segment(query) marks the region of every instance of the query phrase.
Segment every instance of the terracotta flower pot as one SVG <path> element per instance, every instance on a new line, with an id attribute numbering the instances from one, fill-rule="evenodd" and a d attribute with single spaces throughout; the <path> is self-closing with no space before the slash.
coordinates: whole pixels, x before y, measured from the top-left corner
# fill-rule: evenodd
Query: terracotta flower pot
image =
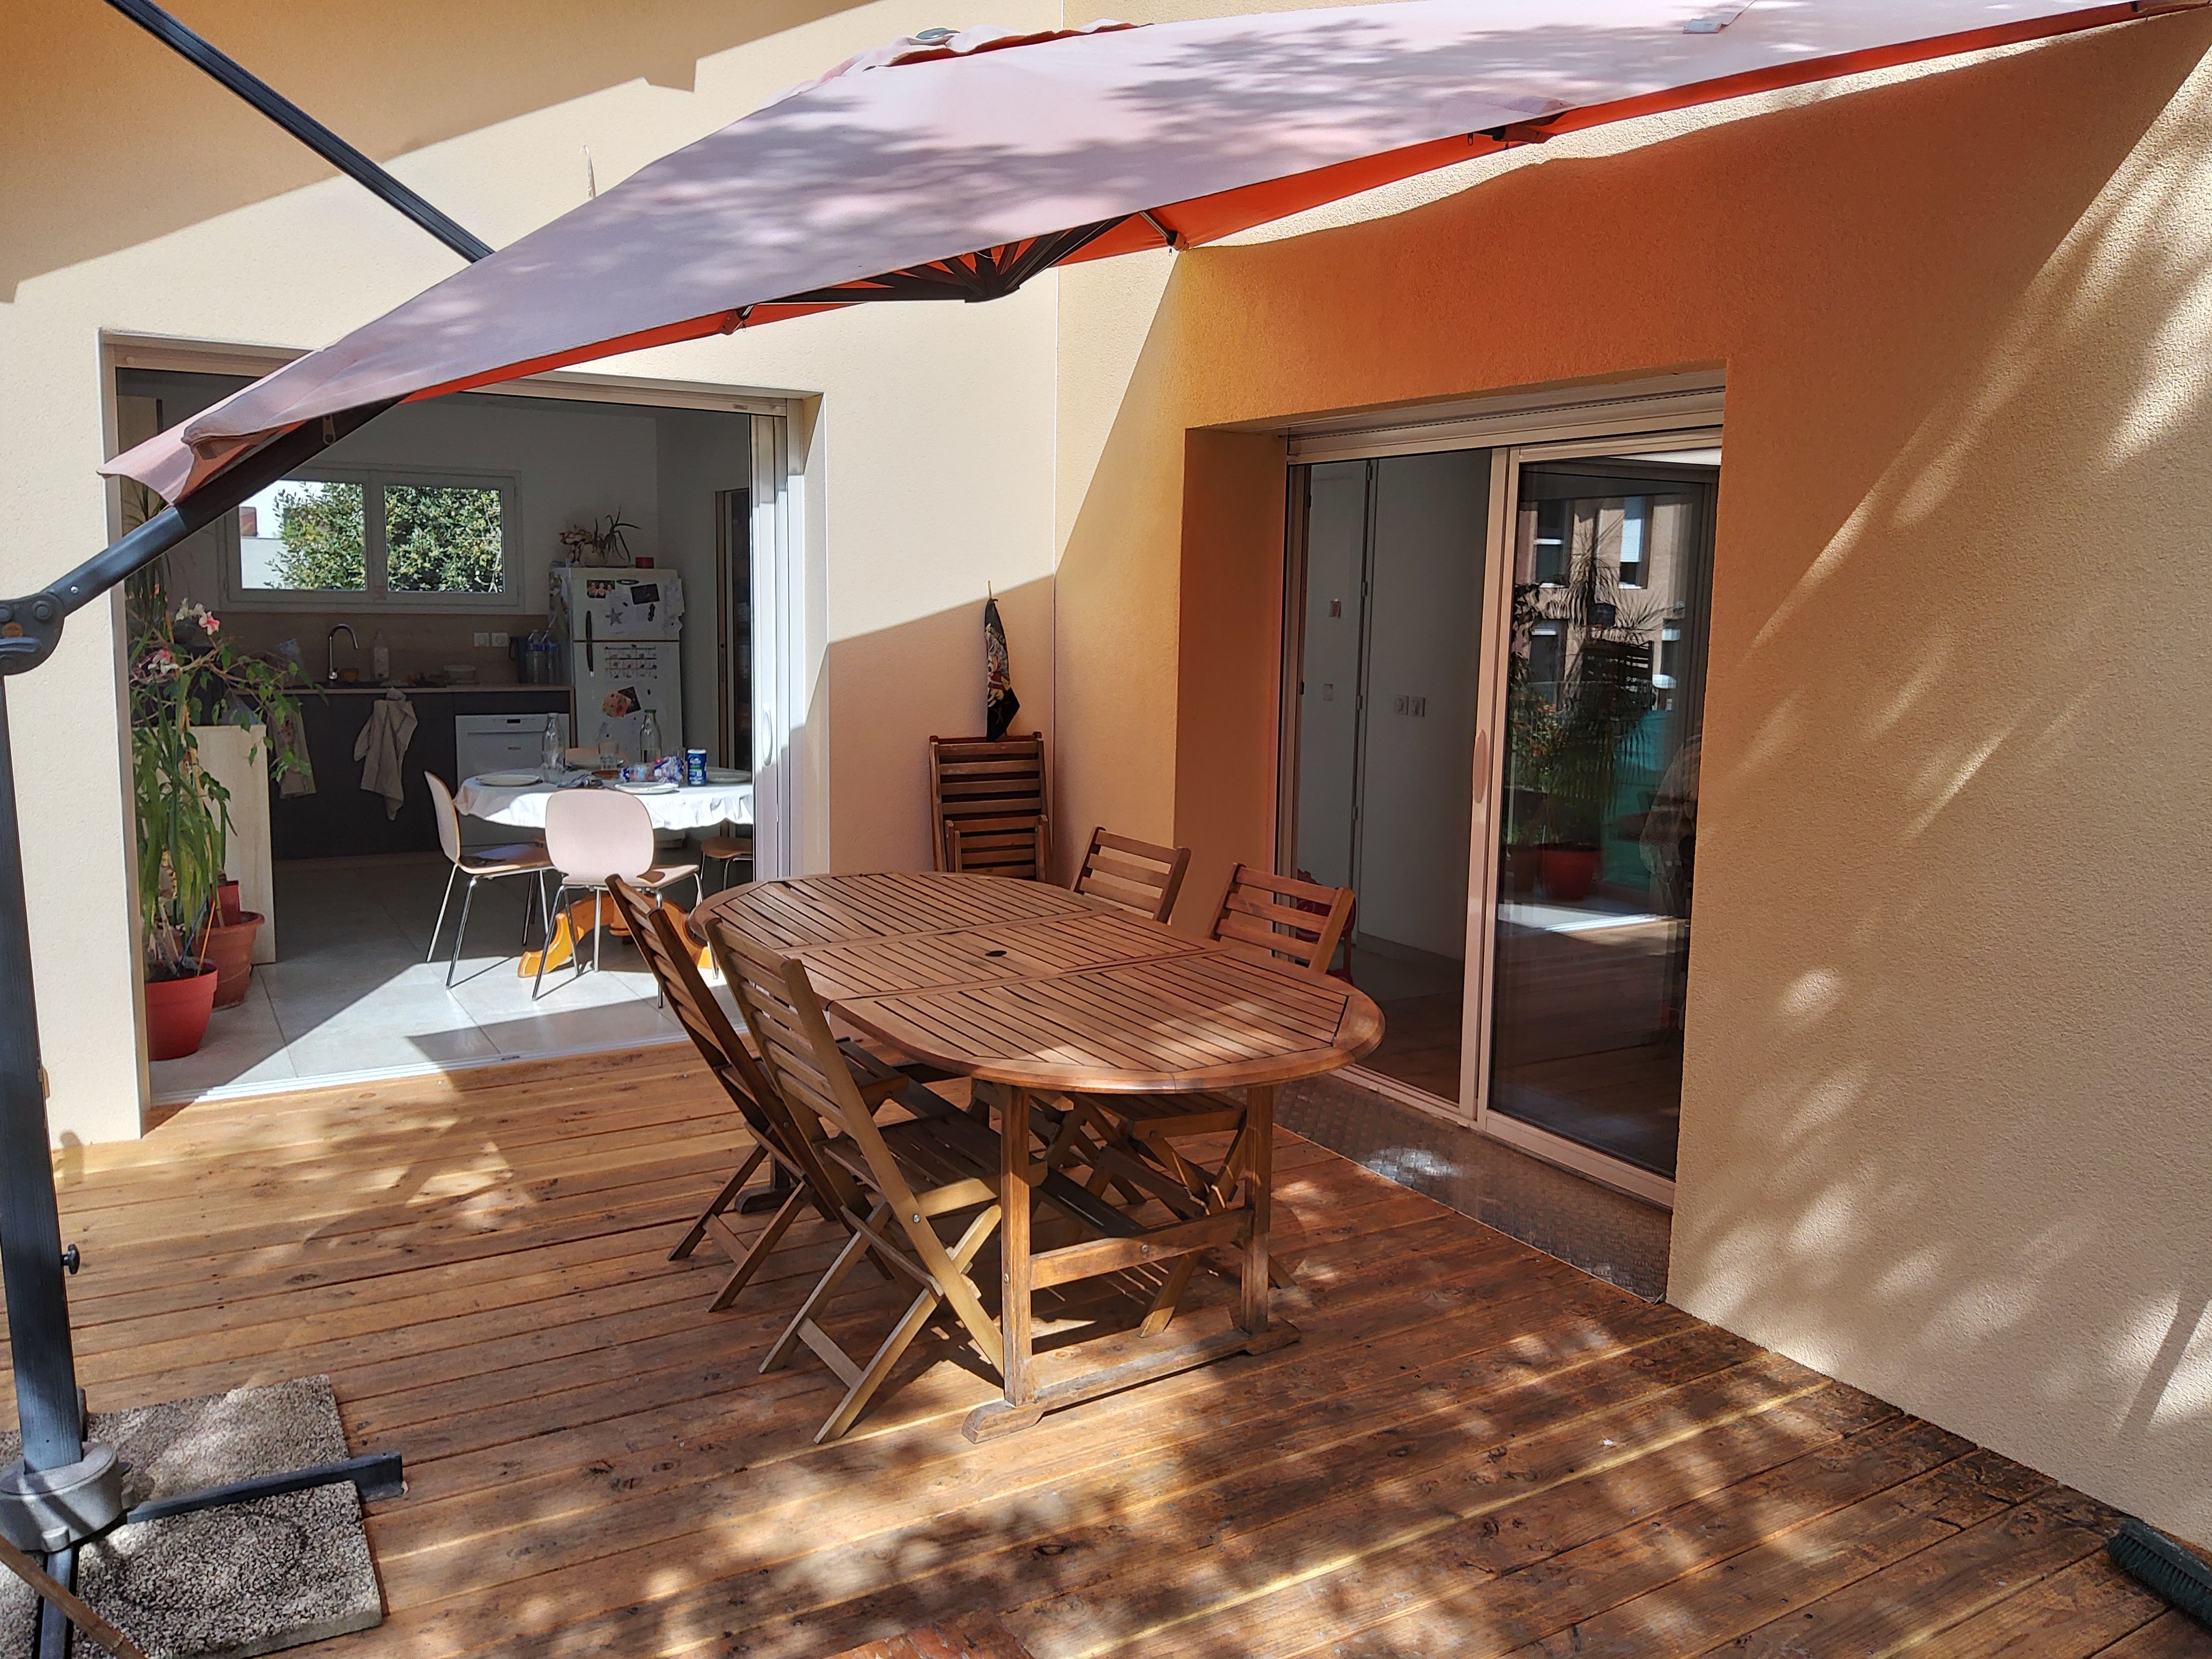
<path id="1" fill-rule="evenodd" d="M 1587 898 L 1595 884 L 1601 854 L 1597 849 L 1547 846 L 1541 852 L 1541 884 L 1546 896 L 1565 902 L 1575 902 Z"/>
<path id="2" fill-rule="evenodd" d="M 241 915 L 240 884 L 235 880 L 225 879 L 218 884 L 219 920 L 225 924 L 237 923 Z"/>
<path id="3" fill-rule="evenodd" d="M 197 976 L 163 981 L 148 981 L 144 987 L 149 1058 L 157 1060 L 178 1059 L 195 1053 L 201 1045 L 212 1011 L 218 973 L 210 963 Z"/>
<path id="4" fill-rule="evenodd" d="M 219 975 L 212 1006 L 218 1007 L 232 1007 L 244 1001 L 250 983 L 252 969 L 251 957 L 258 933 L 265 918 L 259 913 L 242 912 L 209 928 L 203 952 L 204 958 L 214 964 Z"/>

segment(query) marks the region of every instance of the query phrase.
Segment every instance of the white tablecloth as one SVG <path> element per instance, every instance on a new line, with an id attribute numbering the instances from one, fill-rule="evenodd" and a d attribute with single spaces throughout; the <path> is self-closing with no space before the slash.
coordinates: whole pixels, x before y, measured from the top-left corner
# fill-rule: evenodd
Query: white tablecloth
<path id="1" fill-rule="evenodd" d="M 634 796 L 646 807 L 656 830 L 676 830 L 711 828 L 726 823 L 746 826 L 753 822 L 751 782 L 680 787 L 672 792 Z M 465 781 L 454 800 L 459 812 L 496 823 L 542 830 L 545 823 L 547 804 L 556 787 L 544 783 L 518 787 L 489 786 L 472 777 Z"/>

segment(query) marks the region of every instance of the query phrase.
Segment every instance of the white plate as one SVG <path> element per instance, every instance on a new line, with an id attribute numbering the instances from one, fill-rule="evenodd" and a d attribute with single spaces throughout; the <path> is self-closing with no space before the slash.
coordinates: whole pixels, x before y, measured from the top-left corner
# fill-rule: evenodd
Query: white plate
<path id="1" fill-rule="evenodd" d="M 678 785 L 664 781 L 615 782 L 611 787 L 625 793 L 641 795 L 656 795 L 677 792 Z"/>
<path id="2" fill-rule="evenodd" d="M 514 787 L 536 785 L 544 781 L 537 771 L 506 770 L 481 774 L 476 780 L 478 783 L 493 787 Z"/>

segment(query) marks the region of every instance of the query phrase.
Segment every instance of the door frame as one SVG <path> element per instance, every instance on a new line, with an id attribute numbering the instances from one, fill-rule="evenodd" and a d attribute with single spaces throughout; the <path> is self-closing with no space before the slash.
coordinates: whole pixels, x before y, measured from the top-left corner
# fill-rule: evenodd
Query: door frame
<path id="1" fill-rule="evenodd" d="M 1504 784 L 1508 656 L 1504 637 L 1513 588 L 1512 535 L 1518 514 L 1518 486 L 1523 465 L 1547 461 L 1719 449 L 1722 429 L 1715 425 L 1501 447 L 1494 452 L 1490 582 L 1484 624 L 1481 706 L 1477 722 L 1479 782 L 1470 870 L 1466 997 L 1462 1016 L 1461 1103 L 1478 1132 L 1672 1211 L 1675 1182 L 1490 1108 L 1491 1064 L 1494 1036 L 1495 936 L 1501 854 L 1492 813 Z"/>
<path id="2" fill-rule="evenodd" d="M 1625 397 L 1621 388 L 1588 387 L 1583 396 L 1531 408 L 1525 398 L 1494 400 L 1519 407 L 1465 406 L 1447 421 L 1425 420 L 1413 410 L 1375 410 L 1371 424 L 1290 434 L 1276 832 L 1278 870 L 1294 872 L 1298 781 L 1299 677 L 1303 668 L 1308 468 L 1313 464 L 1479 447 L 1492 454 L 1484 592 L 1478 619 L 1478 713 L 1473 769 L 1475 798 L 1471 816 L 1459 1099 L 1445 1101 L 1360 1066 L 1347 1069 L 1346 1078 L 1376 1092 L 1490 1136 L 1535 1157 L 1671 1211 L 1675 1182 L 1488 1109 L 1498 852 L 1493 814 L 1503 782 L 1507 642 L 1513 572 L 1511 544 L 1520 468 L 1526 461 L 1721 447 L 1724 388 L 1718 376 L 1699 376 L 1659 388 L 1643 382 Z"/>

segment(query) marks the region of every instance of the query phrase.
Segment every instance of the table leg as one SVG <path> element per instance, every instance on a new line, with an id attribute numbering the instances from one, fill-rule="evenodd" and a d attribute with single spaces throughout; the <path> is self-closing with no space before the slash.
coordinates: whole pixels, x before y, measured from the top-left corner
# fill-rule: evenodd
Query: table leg
<path id="1" fill-rule="evenodd" d="M 1245 1206 L 1251 1216 L 1251 1231 L 1243 1252 L 1242 1268 L 1242 1304 L 1239 1326 L 1248 1334 L 1256 1335 L 1268 1330 L 1270 1284 L 1268 1265 L 1272 1206 L 1272 1139 L 1275 1086 L 1257 1085 L 1247 1090 L 1248 1140 L 1244 1163 Z"/>
<path id="2" fill-rule="evenodd" d="M 1030 1401 L 1036 1388 L 1030 1373 L 1032 1297 L 1030 1237 L 1031 1206 L 1030 1133 L 1030 1096 L 1027 1090 L 1008 1086 L 999 1092 L 1004 1103 L 1000 1120 L 1002 1210 L 1000 1235 L 1002 1270 L 1001 1327 L 1005 1398 L 1009 1407 L 1022 1407 Z"/>

